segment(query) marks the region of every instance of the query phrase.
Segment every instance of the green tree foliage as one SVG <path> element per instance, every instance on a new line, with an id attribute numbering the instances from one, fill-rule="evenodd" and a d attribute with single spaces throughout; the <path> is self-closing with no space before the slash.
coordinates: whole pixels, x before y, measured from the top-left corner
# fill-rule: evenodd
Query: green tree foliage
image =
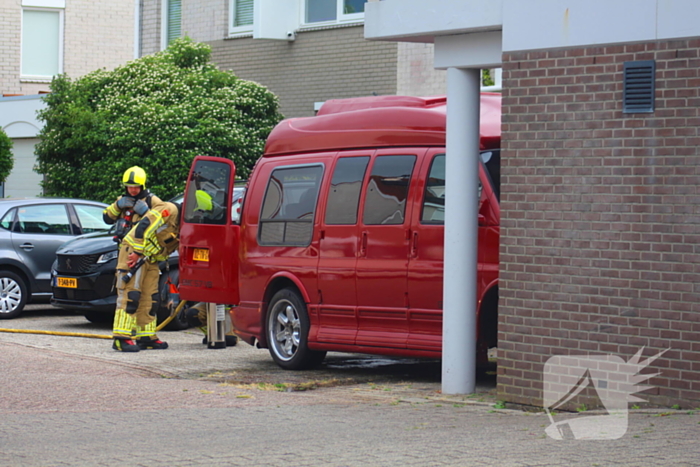
<path id="1" fill-rule="evenodd" d="M 492 76 L 491 71 L 490 69 L 483 69 L 481 70 L 482 74 L 482 86 L 492 86 L 496 83 L 495 82 Z"/>
<path id="2" fill-rule="evenodd" d="M 47 108 L 39 112 L 39 118 L 45 122 L 36 151 L 38 158 L 38 172 L 47 176 L 43 186 L 47 196 L 66 196 L 111 202 L 123 189 L 120 184 L 123 171 L 134 165 L 142 166 L 148 175 L 147 188 L 165 200 L 183 191 L 192 159 L 197 155 L 227 157 L 235 162 L 238 177 L 246 178 L 263 151 L 266 138 L 272 129 L 281 119 L 277 97 L 260 84 L 240 79 L 230 72 L 218 70 L 210 61 L 210 46 L 183 38 L 175 41 L 164 51 L 135 60 L 112 71 L 98 70 L 74 81 L 63 75 L 56 77 L 46 98 Z"/>
<path id="3" fill-rule="evenodd" d="M 14 159 L 11 150 L 13 146 L 12 142 L 5 132 L 0 127 L 0 183 L 6 181 L 14 165 Z"/>

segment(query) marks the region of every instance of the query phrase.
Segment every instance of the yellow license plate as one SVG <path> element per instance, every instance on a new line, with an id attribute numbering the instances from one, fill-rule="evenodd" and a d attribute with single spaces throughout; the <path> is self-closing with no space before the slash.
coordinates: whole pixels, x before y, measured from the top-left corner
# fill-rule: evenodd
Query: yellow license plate
<path id="1" fill-rule="evenodd" d="M 193 259 L 196 261 L 201 261 L 208 262 L 209 260 L 209 250 L 207 249 L 203 249 L 195 248 L 193 251 Z"/>
<path id="2" fill-rule="evenodd" d="M 77 279 L 75 278 L 57 277 L 57 285 L 58 287 L 67 288 L 77 288 Z"/>

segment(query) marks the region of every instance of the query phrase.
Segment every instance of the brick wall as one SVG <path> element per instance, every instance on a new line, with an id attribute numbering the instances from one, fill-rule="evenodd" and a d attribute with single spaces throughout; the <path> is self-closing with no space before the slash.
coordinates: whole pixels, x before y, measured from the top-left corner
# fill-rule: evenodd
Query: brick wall
<path id="1" fill-rule="evenodd" d="M 135 8 L 133 2 L 124 2 L 85 0 L 72 0 L 66 2 L 64 38 L 64 72 L 73 77 L 78 77 L 100 68 L 112 69 L 134 59 L 134 46 Z"/>
<path id="2" fill-rule="evenodd" d="M 134 58 L 134 2 L 123 2 L 87 0 L 72 0 L 66 2 L 64 13 L 64 32 L 63 71 L 71 77 L 76 78 L 99 68 L 111 69 Z M 0 0 L 0 48 L 0 93 L 11 93 L 29 95 L 49 90 L 49 79 L 42 82 L 34 82 L 20 81 L 22 0 Z"/>
<path id="3" fill-rule="evenodd" d="M 162 11 L 161 0 L 141 0 L 141 33 L 140 56 L 150 55 L 161 50 L 161 21 Z"/>
<path id="4" fill-rule="evenodd" d="M 182 35 L 187 36 L 199 42 L 206 42 L 220 39 L 228 35 L 228 20 L 229 16 L 228 5 L 226 1 L 216 0 L 199 0 L 195 1 L 186 1 L 182 2 Z"/>
<path id="5" fill-rule="evenodd" d="M 208 43 L 213 47 L 212 60 L 222 69 L 231 70 L 239 77 L 252 80 L 264 85 L 280 97 L 281 111 L 287 117 L 310 116 L 314 114 L 314 103 L 329 99 L 362 96 L 396 94 L 397 44 L 365 41 L 362 26 L 299 32 L 295 41 L 257 40 L 250 38 L 214 41 Z"/>
<path id="6" fill-rule="evenodd" d="M 542 399 L 542 372 L 544 363 L 553 355 L 614 354 L 627 361 L 643 345 L 645 358 L 669 348 L 645 373 L 662 372 L 648 382 L 654 388 L 640 394 L 654 404 L 697 407 L 700 397 L 700 122 L 700 39 L 666 42 L 503 54 L 503 175 L 502 179 L 498 391 L 503 400 L 540 406 Z M 656 112 L 649 114 L 622 114 L 622 73 L 624 61 L 656 59 Z"/>
<path id="7" fill-rule="evenodd" d="M 397 95 L 423 96 L 442 95 L 446 94 L 446 70 L 434 70 L 434 44 L 408 43 L 399 42 L 398 46 L 397 71 Z"/>
<path id="8" fill-rule="evenodd" d="M 0 96 L 3 93 L 21 93 L 21 87 L 19 82 L 20 66 L 21 26 L 21 0 L 0 0 L 0 31 L 0 41 L 2 54 L 0 52 Z"/>

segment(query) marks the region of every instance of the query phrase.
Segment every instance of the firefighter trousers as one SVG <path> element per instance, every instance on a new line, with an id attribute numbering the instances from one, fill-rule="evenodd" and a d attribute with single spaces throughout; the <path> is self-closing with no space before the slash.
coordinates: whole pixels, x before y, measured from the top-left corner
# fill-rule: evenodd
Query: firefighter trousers
<path id="1" fill-rule="evenodd" d="M 113 337 L 121 339 L 144 338 L 156 339 L 156 324 L 157 312 L 160 302 L 158 287 L 160 272 L 158 264 L 145 261 L 141 267 L 136 271 L 131 279 L 127 283 L 122 279 L 129 271 L 117 270 L 116 276 L 117 286 L 117 299 L 115 317 L 113 327 Z"/>

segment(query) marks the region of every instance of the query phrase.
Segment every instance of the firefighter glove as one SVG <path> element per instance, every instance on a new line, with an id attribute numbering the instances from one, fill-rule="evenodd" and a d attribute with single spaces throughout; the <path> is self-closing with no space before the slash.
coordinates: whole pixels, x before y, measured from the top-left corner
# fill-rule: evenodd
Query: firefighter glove
<path id="1" fill-rule="evenodd" d="M 121 210 L 124 210 L 133 207 L 135 203 L 135 199 L 133 197 L 127 196 L 122 196 L 122 197 L 118 199 L 116 203 L 117 207 Z"/>
<path id="2" fill-rule="evenodd" d="M 139 216 L 143 216 L 147 213 L 149 209 L 148 205 L 144 200 L 140 199 L 134 204 L 134 210 Z"/>

